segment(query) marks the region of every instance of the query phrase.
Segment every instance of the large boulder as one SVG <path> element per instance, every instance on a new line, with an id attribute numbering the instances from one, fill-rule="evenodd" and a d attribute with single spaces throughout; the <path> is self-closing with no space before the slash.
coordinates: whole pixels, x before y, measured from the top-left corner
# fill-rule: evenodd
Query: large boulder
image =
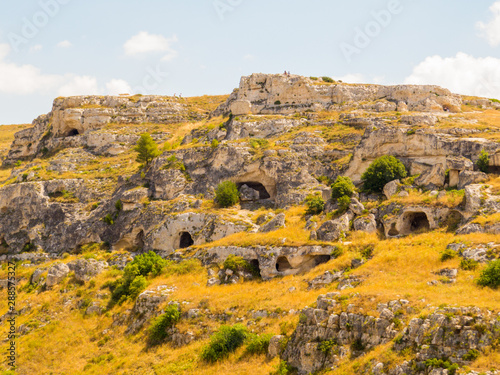
<path id="1" fill-rule="evenodd" d="M 69 267 L 66 264 L 62 263 L 56 263 L 49 268 L 46 281 L 46 285 L 47 287 L 51 287 L 57 284 L 61 281 L 67 276 L 70 271 Z"/>
<path id="2" fill-rule="evenodd" d="M 333 242 L 338 240 L 341 235 L 342 231 L 341 225 L 338 221 L 330 220 L 324 223 L 318 228 L 316 232 L 318 240 L 323 241 Z"/>
<path id="3" fill-rule="evenodd" d="M 68 267 L 75 272 L 75 278 L 80 282 L 87 282 L 93 277 L 99 274 L 108 267 L 107 262 L 102 261 L 98 261 L 94 259 L 79 259 L 68 263 Z"/>
<path id="4" fill-rule="evenodd" d="M 285 214 L 283 213 L 279 213 L 281 214 L 276 215 L 273 219 L 266 224 L 261 227 L 260 232 L 264 233 L 273 231 L 283 227 L 285 227 Z"/>
<path id="5" fill-rule="evenodd" d="M 471 171 L 466 170 L 459 173 L 459 176 L 458 189 L 462 189 L 469 185 L 474 184 L 478 184 L 484 182 L 488 180 L 488 178 L 487 174 L 483 173 L 483 172 Z"/>
<path id="6" fill-rule="evenodd" d="M 373 214 L 369 214 L 369 215 L 356 218 L 353 223 L 354 229 L 356 231 L 360 231 L 370 233 L 376 232 L 377 228 L 375 217 Z"/>

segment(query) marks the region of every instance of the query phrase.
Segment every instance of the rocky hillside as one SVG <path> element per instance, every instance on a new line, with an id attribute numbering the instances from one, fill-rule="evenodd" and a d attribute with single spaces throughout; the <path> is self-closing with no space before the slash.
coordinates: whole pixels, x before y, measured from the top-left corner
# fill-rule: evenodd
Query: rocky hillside
<path id="1" fill-rule="evenodd" d="M 51 112 L 34 120 L 32 126 L 0 127 L 0 259 L 2 266 L 0 287 L 7 287 L 8 262 L 17 264 L 17 373 L 148 374 L 278 374 L 309 373 L 398 375 L 476 373 L 500 369 L 499 341 L 500 304 L 496 290 L 476 282 L 500 254 L 500 178 L 495 174 L 500 166 L 500 103 L 493 99 L 459 96 L 437 86 L 389 86 L 348 84 L 325 78 L 256 74 L 241 79 L 240 86 L 229 96 L 185 98 L 152 96 L 88 97 L 56 98 Z M 388 154 L 400 159 L 409 176 L 387 183 L 381 192 L 366 191 L 361 178 L 373 161 Z M 241 330 L 246 339 L 226 356 L 213 363 L 205 357 L 210 343 L 224 324 Z M 142 133 L 149 133 L 161 151 L 148 166 L 137 163 L 134 147 Z M 223 209 L 214 199 L 217 186 L 226 180 L 235 183 L 241 197 L 237 205 Z M 332 183 L 340 176 L 349 177 L 358 187 L 347 203 L 332 197 Z M 7 338 L 9 313 L 7 303 L 0 302 L 0 333 Z M 305 204 L 313 198 L 326 204 L 314 213 Z M 9 370 L 8 362 L 0 362 L 0 369 Z M 169 315 L 174 310 L 181 313 L 174 319 Z"/>

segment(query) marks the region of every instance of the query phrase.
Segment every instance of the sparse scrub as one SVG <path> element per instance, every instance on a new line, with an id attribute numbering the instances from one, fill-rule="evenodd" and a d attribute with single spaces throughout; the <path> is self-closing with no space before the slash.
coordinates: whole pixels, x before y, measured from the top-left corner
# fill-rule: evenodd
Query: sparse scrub
<path id="1" fill-rule="evenodd" d="M 167 329 L 171 328 L 179 321 L 181 316 L 181 312 L 177 304 L 171 304 L 165 309 L 165 313 L 153 320 L 149 329 L 149 334 L 148 341 L 149 345 L 157 345 L 163 342 L 168 336 Z"/>
<path id="2" fill-rule="evenodd" d="M 343 176 L 338 176 L 334 183 L 331 185 L 332 191 L 332 199 L 334 200 L 340 198 L 344 196 L 352 197 L 355 191 L 355 187 L 352 181 L 349 177 Z"/>
<path id="3" fill-rule="evenodd" d="M 489 154 L 484 150 L 482 150 L 476 163 L 476 165 L 480 171 L 485 172 L 483 173 L 488 173 L 489 169 Z"/>
<path id="4" fill-rule="evenodd" d="M 480 286 L 484 286 L 496 289 L 500 286 L 500 260 L 496 260 L 489 263 L 487 267 L 482 271 L 479 278 L 477 282 Z"/>
<path id="5" fill-rule="evenodd" d="M 317 215 L 323 212 L 325 206 L 325 202 L 321 196 L 322 195 L 316 194 L 314 195 L 308 195 L 305 202 L 307 207 L 306 214 L 309 215 Z"/>
<path id="6" fill-rule="evenodd" d="M 270 339 L 274 336 L 271 334 L 265 334 L 261 335 L 251 334 L 248 340 L 248 344 L 244 352 L 251 355 L 259 355 L 266 354 L 268 350 Z"/>
<path id="7" fill-rule="evenodd" d="M 213 334 L 210 338 L 210 343 L 203 347 L 200 358 L 204 361 L 209 362 L 216 362 L 224 358 L 244 344 L 244 342 L 248 334 L 248 331 L 246 327 L 240 324 L 237 324 L 232 326 L 224 325 L 220 327 L 218 331 Z"/>

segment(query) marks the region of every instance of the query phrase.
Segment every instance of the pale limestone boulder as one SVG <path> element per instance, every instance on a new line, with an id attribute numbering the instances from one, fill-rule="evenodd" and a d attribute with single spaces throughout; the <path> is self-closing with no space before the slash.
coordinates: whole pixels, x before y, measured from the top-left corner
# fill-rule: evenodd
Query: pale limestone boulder
<path id="1" fill-rule="evenodd" d="M 458 189 L 462 189 L 469 185 L 474 184 L 485 182 L 488 180 L 488 175 L 482 172 L 472 171 L 463 171 L 459 173 L 459 178 Z"/>
<path id="2" fill-rule="evenodd" d="M 251 114 L 252 112 L 252 105 L 250 101 L 246 100 L 240 100 L 233 102 L 230 107 L 230 110 L 232 114 L 236 116 L 243 115 Z"/>
<path id="3" fill-rule="evenodd" d="M 376 222 L 375 217 L 373 214 L 369 214 L 368 216 L 358 217 L 354 220 L 353 224 L 355 232 L 356 231 L 360 231 L 369 233 L 373 233 L 377 231 L 377 226 Z"/>
<path id="4" fill-rule="evenodd" d="M 67 276 L 70 271 L 69 267 L 66 264 L 62 263 L 57 263 L 55 264 L 49 268 L 46 281 L 46 285 L 47 287 L 51 287 L 57 284 L 61 281 Z"/>
<path id="5" fill-rule="evenodd" d="M 385 195 L 387 199 L 389 199 L 397 193 L 400 184 L 400 180 L 393 180 L 385 185 L 383 189 L 383 194 Z"/>

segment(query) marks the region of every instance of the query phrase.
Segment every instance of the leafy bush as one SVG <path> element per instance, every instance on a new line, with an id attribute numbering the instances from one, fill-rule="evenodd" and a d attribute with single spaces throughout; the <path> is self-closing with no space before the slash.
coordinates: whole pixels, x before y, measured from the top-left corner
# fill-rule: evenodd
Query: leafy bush
<path id="1" fill-rule="evenodd" d="M 445 249 L 441 254 L 440 260 L 443 262 L 448 260 L 451 259 L 455 258 L 457 255 L 458 254 L 454 251 L 450 249 Z"/>
<path id="2" fill-rule="evenodd" d="M 112 292 L 111 298 L 108 307 L 113 307 L 116 303 L 120 303 L 129 298 L 135 298 L 147 287 L 147 276 L 158 276 L 162 271 L 166 265 L 166 261 L 155 253 L 151 251 L 149 252 L 138 256 L 125 267 L 123 275 L 120 279 L 106 284 Z"/>
<path id="3" fill-rule="evenodd" d="M 340 198 L 344 196 L 352 197 L 353 194 L 355 190 L 355 187 L 352 181 L 349 177 L 343 176 L 338 176 L 334 183 L 333 183 L 331 187 L 332 189 L 332 200 L 334 200 Z"/>
<path id="4" fill-rule="evenodd" d="M 149 133 L 142 133 L 138 141 L 136 146 L 134 147 L 134 151 L 138 152 L 136 160 L 140 163 L 144 163 L 147 165 L 155 158 L 161 154 L 156 143 L 152 138 Z"/>
<path id="5" fill-rule="evenodd" d="M 488 173 L 489 169 L 489 155 L 486 151 L 482 150 L 476 163 L 477 166 L 479 170 L 485 173 Z"/>
<path id="6" fill-rule="evenodd" d="M 495 289 L 500 286 L 500 260 L 497 260 L 490 262 L 488 266 L 482 271 L 477 283 L 482 286 L 487 286 Z"/>
<path id="7" fill-rule="evenodd" d="M 286 361 L 282 360 L 275 368 L 275 371 L 271 372 L 270 375 L 287 375 L 291 374 L 292 368 Z"/>
<path id="8" fill-rule="evenodd" d="M 226 208 L 234 205 L 239 202 L 240 194 L 237 187 L 235 183 L 230 181 L 224 181 L 217 186 L 215 193 L 215 199 L 218 204 L 222 207 Z"/>
<path id="9" fill-rule="evenodd" d="M 278 105 L 276 106 L 281 105 L 281 102 L 278 100 L 276 100 L 274 103 L 274 105 Z"/>
<path id="10" fill-rule="evenodd" d="M 339 213 L 342 213 L 346 211 L 349 207 L 351 200 L 352 199 L 348 196 L 342 196 L 337 200 L 338 204 L 338 209 Z"/>
<path id="11" fill-rule="evenodd" d="M 114 220 L 112 215 L 111 214 L 107 214 L 103 219 L 104 222 L 109 225 L 113 225 L 114 224 Z"/>
<path id="12" fill-rule="evenodd" d="M 260 139 L 254 138 L 249 140 L 250 146 L 254 149 L 264 149 L 268 147 L 269 147 L 269 141 L 266 139 Z"/>
<path id="13" fill-rule="evenodd" d="M 213 139 L 211 143 L 211 148 L 214 149 L 218 147 L 219 143 L 219 142 L 217 139 Z"/>
<path id="14" fill-rule="evenodd" d="M 315 194 L 317 195 L 308 195 L 306 199 L 306 205 L 307 207 L 306 214 L 311 215 L 315 215 L 319 214 L 323 211 L 325 206 L 325 202 L 319 194 Z"/>
<path id="15" fill-rule="evenodd" d="M 325 76 L 321 78 L 323 79 L 322 80 L 325 82 L 329 83 L 333 83 L 335 82 L 332 78 Z"/>
<path id="16" fill-rule="evenodd" d="M 117 211 L 121 211 L 123 209 L 123 205 L 121 201 L 122 200 L 119 200 L 115 202 L 115 207 Z"/>
<path id="17" fill-rule="evenodd" d="M 462 259 L 460 263 L 460 268 L 467 271 L 471 271 L 476 270 L 479 264 L 478 262 L 472 259 Z"/>
<path id="18" fill-rule="evenodd" d="M 172 304 L 167 307 L 164 314 L 154 319 L 149 329 L 149 333 L 148 342 L 151 345 L 158 345 L 168 337 L 167 329 L 172 327 L 179 321 L 181 316 L 181 312 L 177 304 Z"/>
<path id="19" fill-rule="evenodd" d="M 459 368 L 457 364 L 453 364 L 446 360 L 433 358 L 425 361 L 425 365 L 426 367 L 447 369 L 449 375 L 455 375 L 457 370 Z"/>
<path id="20" fill-rule="evenodd" d="M 386 184 L 391 181 L 404 178 L 407 176 L 407 172 L 403 163 L 394 157 L 385 154 L 384 156 L 377 158 L 368 168 L 363 174 L 361 178 L 364 184 L 365 191 L 381 192 Z"/>
<path id="21" fill-rule="evenodd" d="M 233 254 L 230 254 L 226 259 L 223 264 L 224 269 L 229 269 L 235 272 L 242 270 L 248 271 L 249 272 L 255 275 L 259 275 L 259 270 L 257 269 L 251 264 L 243 258 L 241 256 L 237 256 Z"/>
<path id="22" fill-rule="evenodd" d="M 463 360 L 468 361 L 474 361 L 480 356 L 480 352 L 479 351 L 475 349 L 471 349 L 464 355 L 463 356 Z"/>
<path id="23" fill-rule="evenodd" d="M 270 339 L 274 336 L 271 334 L 264 334 L 262 335 L 252 335 L 250 336 L 248 345 L 245 351 L 248 354 L 254 355 L 265 354 L 269 351 L 268 350 Z"/>
<path id="24" fill-rule="evenodd" d="M 337 343 L 335 339 L 333 340 L 329 340 L 323 341 L 318 345 L 318 349 L 324 353 L 327 354 L 337 345 Z"/>
<path id="25" fill-rule="evenodd" d="M 248 333 L 247 328 L 241 324 L 237 324 L 233 326 L 222 325 L 211 337 L 209 344 L 203 347 L 201 354 L 201 359 L 207 362 L 215 362 L 225 357 L 243 345 Z"/>

